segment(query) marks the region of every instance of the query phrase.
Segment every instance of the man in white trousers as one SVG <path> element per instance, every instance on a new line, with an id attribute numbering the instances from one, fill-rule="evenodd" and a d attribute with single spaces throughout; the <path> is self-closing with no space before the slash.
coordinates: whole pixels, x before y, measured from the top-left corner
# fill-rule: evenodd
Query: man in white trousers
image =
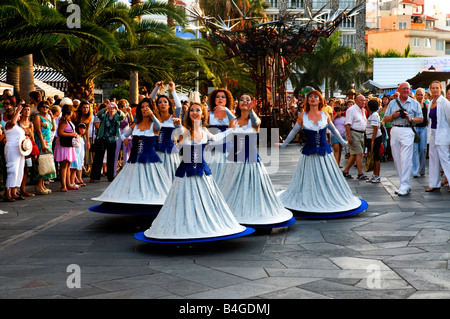
<path id="1" fill-rule="evenodd" d="M 386 110 L 384 118 L 384 122 L 391 122 L 393 126 L 391 130 L 391 148 L 395 166 L 400 179 L 400 185 L 396 192 L 399 196 L 405 196 L 409 194 L 410 190 L 410 179 L 412 168 L 414 132 L 410 126 L 423 122 L 423 114 L 419 102 L 409 96 L 411 88 L 409 83 L 403 82 L 398 86 L 399 98 L 391 100 Z M 399 103 L 405 111 L 402 113 Z"/>

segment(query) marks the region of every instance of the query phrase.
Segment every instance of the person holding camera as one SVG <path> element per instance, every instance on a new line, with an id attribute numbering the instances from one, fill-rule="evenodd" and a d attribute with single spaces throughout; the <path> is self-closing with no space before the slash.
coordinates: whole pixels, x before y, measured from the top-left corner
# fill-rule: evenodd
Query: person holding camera
<path id="1" fill-rule="evenodd" d="M 107 156 L 107 177 L 109 182 L 113 181 L 115 174 L 115 156 L 117 141 L 120 137 L 120 123 L 125 119 L 126 115 L 118 107 L 116 103 L 112 102 L 97 113 L 97 116 L 100 121 L 99 129 L 97 135 L 96 144 L 97 144 L 93 161 L 91 174 L 90 177 L 90 182 L 94 182 L 100 179 L 104 155 L 106 150 Z"/>
<path id="2" fill-rule="evenodd" d="M 411 88 L 409 82 L 403 82 L 398 86 L 399 97 L 390 101 L 386 110 L 384 118 L 384 122 L 388 122 L 392 123 L 391 136 L 391 148 L 395 166 L 400 179 L 400 187 L 394 192 L 399 196 L 405 196 L 409 194 L 410 190 L 410 178 L 412 170 L 412 164 L 415 133 L 412 128 L 416 124 L 423 123 L 423 116 L 421 107 L 418 101 L 410 97 L 410 92 Z"/>

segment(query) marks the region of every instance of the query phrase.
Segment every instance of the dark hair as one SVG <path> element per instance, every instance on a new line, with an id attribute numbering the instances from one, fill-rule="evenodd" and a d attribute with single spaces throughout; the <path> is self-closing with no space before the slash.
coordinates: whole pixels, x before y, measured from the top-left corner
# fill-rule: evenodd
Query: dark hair
<path id="1" fill-rule="evenodd" d="M 88 112 L 86 121 L 91 121 L 93 113 L 93 111 L 88 101 L 82 101 L 75 111 L 75 115 L 76 119 L 74 120 L 78 123 L 81 123 L 82 119 L 85 115 L 82 114 L 82 108 L 84 105 L 88 105 L 89 107 L 89 112 Z"/>
<path id="2" fill-rule="evenodd" d="M 339 106 L 335 106 L 337 107 L 334 107 L 334 111 L 337 112 L 343 111 L 341 110 L 343 109 Z"/>
<path id="3" fill-rule="evenodd" d="M 217 93 L 221 92 L 225 93 L 226 98 L 227 100 L 226 107 L 231 110 L 232 110 L 234 104 L 234 100 L 232 95 L 231 92 L 226 89 L 222 88 L 220 88 L 213 90 L 209 95 L 208 99 L 209 101 L 209 111 L 213 111 L 216 106 L 215 101 L 215 100 Z"/>
<path id="4" fill-rule="evenodd" d="M 241 115 L 241 111 L 239 106 L 239 102 L 238 102 L 235 112 L 236 119 L 237 117 L 238 119 Z M 252 95 L 248 93 L 245 93 L 241 95 L 241 99 L 242 97 L 242 96 L 246 95 L 250 97 L 252 101 L 254 99 L 253 95 Z"/>
<path id="5" fill-rule="evenodd" d="M 157 99 L 156 100 L 155 105 L 156 103 L 156 107 L 158 107 L 159 100 L 162 98 L 166 98 L 167 99 L 169 104 L 169 108 L 168 110 L 169 114 L 174 114 L 174 105 L 172 101 L 168 96 L 164 95 L 159 95 Z"/>
<path id="6" fill-rule="evenodd" d="M 39 102 L 37 106 L 37 110 L 38 110 L 44 106 L 49 106 L 50 108 L 50 105 L 48 101 L 47 100 L 43 100 Z"/>
<path id="7" fill-rule="evenodd" d="M 14 96 L 8 96 L 4 98 L 3 101 L 3 102 L 7 100 L 9 100 L 12 107 L 15 107 L 16 105 L 16 100 Z"/>
<path id="8" fill-rule="evenodd" d="M 368 106 L 368 107 L 371 112 L 375 112 L 378 111 L 379 107 L 379 103 L 377 99 L 375 98 L 370 100 L 369 99 Z"/>
<path id="9" fill-rule="evenodd" d="M 29 93 L 29 97 L 33 99 L 38 102 L 38 103 L 42 101 L 42 96 L 40 92 L 38 91 L 33 91 Z"/>
<path id="10" fill-rule="evenodd" d="M 86 129 L 86 127 L 87 127 L 85 123 L 79 123 L 76 128 L 76 132 L 79 134 L 80 134 L 79 129 L 83 128 Z"/>
<path id="11" fill-rule="evenodd" d="M 147 98 L 143 98 L 139 103 L 136 109 L 136 113 L 135 122 L 138 123 L 142 121 L 143 120 L 142 109 L 142 104 L 145 103 L 149 103 L 150 108 L 157 118 L 159 118 L 159 113 L 156 107 L 154 100 Z"/>

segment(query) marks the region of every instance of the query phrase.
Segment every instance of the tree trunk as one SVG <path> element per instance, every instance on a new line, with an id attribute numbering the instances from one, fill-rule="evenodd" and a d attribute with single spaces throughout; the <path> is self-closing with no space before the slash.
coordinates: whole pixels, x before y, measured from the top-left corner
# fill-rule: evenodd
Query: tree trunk
<path id="1" fill-rule="evenodd" d="M 19 68 L 17 67 L 12 67 L 8 66 L 7 69 L 7 75 L 6 83 L 10 84 L 14 86 L 14 97 L 15 95 L 17 99 L 18 98 L 20 93 L 20 77 Z"/>
<path id="2" fill-rule="evenodd" d="M 79 99 L 80 101 L 85 100 L 93 100 L 94 98 L 94 93 L 95 85 L 93 80 L 87 80 L 83 82 L 73 82 L 69 80 L 67 86 L 67 90 L 66 95 L 73 100 L 74 99 Z"/>
<path id="3" fill-rule="evenodd" d="M 130 105 L 133 104 L 138 104 L 138 98 L 139 94 L 138 90 L 139 84 L 138 78 L 139 76 L 137 71 L 131 71 L 130 74 L 129 94 L 129 101 Z"/>
<path id="4" fill-rule="evenodd" d="M 130 105 L 132 104 L 136 104 L 138 103 L 139 89 L 139 84 L 138 80 L 139 76 L 137 71 L 130 71 L 130 76 L 129 83 L 130 81 L 129 90 L 129 101 Z M 131 0 L 131 7 L 138 5 L 142 5 L 143 1 L 141 0 Z M 139 17 L 139 22 L 141 19 L 141 17 Z"/>
<path id="5" fill-rule="evenodd" d="M 175 23 L 174 24 L 174 19 L 173 19 L 169 17 L 167 17 L 167 24 L 169 27 L 173 27 Z M 168 0 L 168 4 L 173 4 L 171 5 L 176 6 L 176 0 Z"/>
<path id="6" fill-rule="evenodd" d="M 26 66 L 21 67 L 19 71 L 20 75 L 19 76 L 19 96 L 27 102 L 30 103 L 29 94 L 30 92 L 35 91 L 34 78 L 33 55 L 29 54 L 21 58 L 25 65 Z"/>

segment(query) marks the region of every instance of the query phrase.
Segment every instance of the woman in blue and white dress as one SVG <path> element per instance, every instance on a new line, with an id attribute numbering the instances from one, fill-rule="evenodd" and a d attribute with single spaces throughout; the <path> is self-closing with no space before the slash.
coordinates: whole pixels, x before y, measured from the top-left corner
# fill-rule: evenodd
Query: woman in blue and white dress
<path id="1" fill-rule="evenodd" d="M 223 132 L 229 128 L 230 122 L 234 117 L 231 112 L 234 102 L 231 92 L 223 88 L 219 88 L 211 92 L 208 98 L 209 102 L 209 109 L 208 128 L 213 134 Z M 208 152 L 206 152 L 206 160 L 211 170 L 212 174 L 215 178 L 220 178 L 221 171 L 226 164 L 227 152 L 226 140 L 224 142 L 208 148 Z"/>
<path id="2" fill-rule="evenodd" d="M 132 149 L 127 163 L 111 183 L 99 197 L 93 198 L 93 200 L 105 202 L 127 204 L 158 205 L 163 205 L 169 191 L 171 185 L 171 181 L 155 149 L 161 124 L 153 112 L 157 110 L 153 101 L 145 97 L 139 104 L 136 110 L 136 115 L 135 122 L 128 131 L 121 136 L 122 140 L 132 135 Z"/>
<path id="3" fill-rule="evenodd" d="M 338 166 L 326 138 L 326 132 L 328 128 L 342 145 L 346 144 L 334 126 L 328 114 L 320 111 L 325 104 L 320 92 L 313 90 L 306 95 L 304 113 L 300 114 L 295 126 L 282 145 L 277 144 L 283 148 L 292 140 L 302 127 L 306 135 L 306 143 L 302 150 L 297 167 L 293 174 L 289 187 L 280 193 L 279 197 L 284 206 L 290 210 L 318 214 L 326 214 L 351 211 L 361 206 L 361 200 L 354 196 L 348 184 Z"/>
<path id="4" fill-rule="evenodd" d="M 176 169 L 177 169 L 180 163 L 180 158 L 178 152 L 179 150 L 176 146 L 173 139 L 173 132 L 176 127 L 181 127 L 181 121 L 180 117 L 182 108 L 181 102 L 175 90 L 175 84 L 171 80 L 168 84 L 169 90 L 172 94 L 175 106 L 175 109 L 172 102 L 167 95 L 159 95 L 156 99 L 156 105 L 159 112 L 161 123 L 161 128 L 156 146 L 156 150 L 158 155 L 162 161 L 171 181 L 174 178 Z"/>
<path id="5" fill-rule="evenodd" d="M 177 129 L 180 141 L 179 145 L 182 158 L 165 203 L 149 229 L 144 232 L 145 238 L 153 240 L 182 240 L 207 239 L 238 234 L 244 232 L 246 228 L 238 223 L 225 201 L 219 189 L 203 156 L 204 150 L 209 140 L 220 139 L 232 132 L 220 133 L 215 136 L 206 129 L 206 107 L 194 102 L 189 108 L 183 127 Z"/>
<path id="6" fill-rule="evenodd" d="M 228 163 L 223 170 L 220 178 L 217 182 L 231 210 L 239 223 L 247 225 L 267 225 L 283 223 L 293 218 L 293 213 L 285 208 L 277 196 L 265 167 L 261 161 L 257 149 L 257 142 L 261 121 L 253 111 L 257 101 L 249 94 L 243 94 L 240 99 L 236 109 L 237 123 L 231 138 L 233 146 L 228 156 Z"/>

